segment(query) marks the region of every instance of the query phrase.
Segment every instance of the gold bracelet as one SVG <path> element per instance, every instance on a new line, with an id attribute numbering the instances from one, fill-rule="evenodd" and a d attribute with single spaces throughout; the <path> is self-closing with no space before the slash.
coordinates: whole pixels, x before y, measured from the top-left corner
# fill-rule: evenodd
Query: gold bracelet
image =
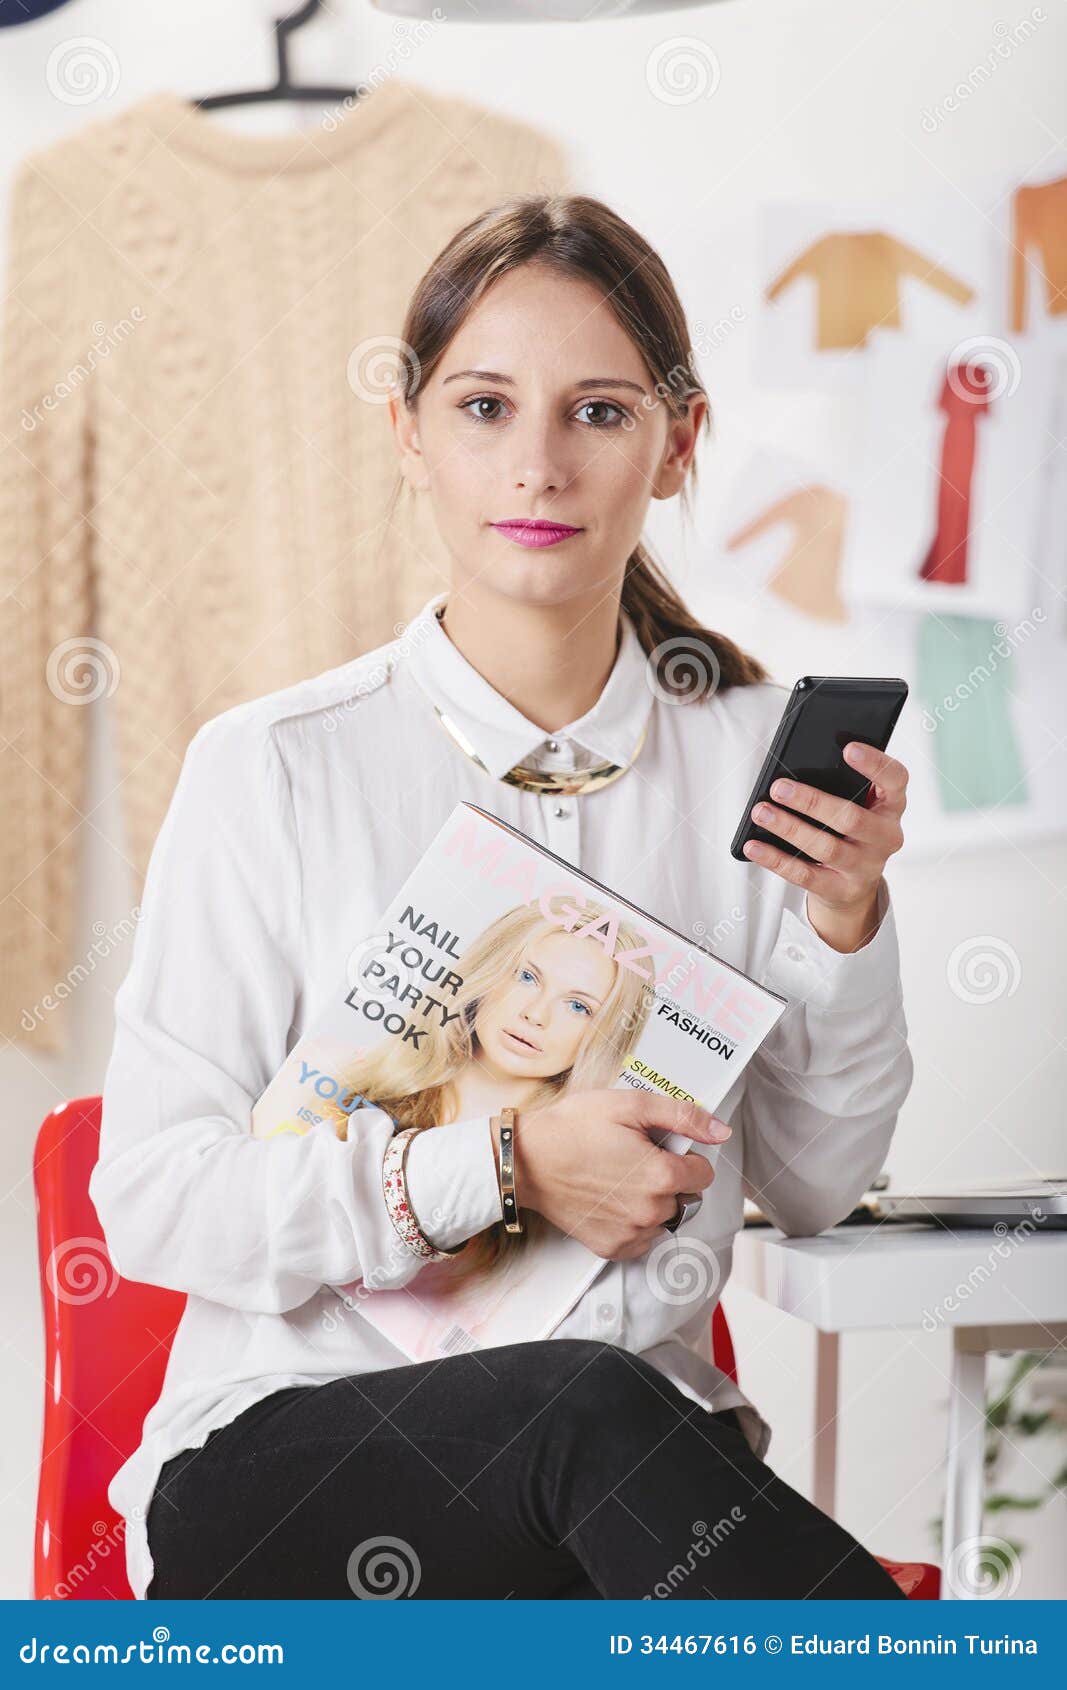
<path id="1" fill-rule="evenodd" d="M 514 1146 L 514 1135 L 517 1116 L 515 1109 L 506 1105 L 500 1112 L 499 1138 L 500 1146 L 499 1175 L 500 1194 L 505 1230 L 510 1233 L 523 1233 L 524 1227 L 515 1189 Z"/>

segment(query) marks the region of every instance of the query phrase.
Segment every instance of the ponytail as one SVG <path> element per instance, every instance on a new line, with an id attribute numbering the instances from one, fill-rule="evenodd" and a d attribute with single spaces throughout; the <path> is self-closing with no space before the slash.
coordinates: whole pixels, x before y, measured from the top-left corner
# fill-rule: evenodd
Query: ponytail
<path id="1" fill-rule="evenodd" d="M 631 619 L 643 650 L 661 667 L 694 665 L 704 668 L 709 652 L 717 668 L 714 690 L 721 693 L 732 687 L 755 684 L 769 680 L 771 675 L 755 656 L 745 652 L 726 635 L 703 627 L 686 607 L 644 545 L 639 543 L 627 562 L 621 594 L 621 606 Z M 701 691 L 689 685 L 678 689 L 679 702 L 702 696 Z"/>

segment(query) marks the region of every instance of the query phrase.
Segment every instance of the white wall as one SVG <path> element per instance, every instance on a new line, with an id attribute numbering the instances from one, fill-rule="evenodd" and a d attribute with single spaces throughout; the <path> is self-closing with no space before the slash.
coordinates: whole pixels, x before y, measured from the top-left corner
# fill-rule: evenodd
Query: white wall
<path id="1" fill-rule="evenodd" d="M 694 321 L 715 325 L 746 301 L 750 315 L 704 365 L 717 419 L 717 444 L 705 459 L 696 529 L 683 536 L 661 509 L 653 533 L 695 607 L 790 680 L 805 672 L 896 673 L 878 615 L 861 615 L 831 644 L 820 626 L 724 595 L 712 539 L 731 478 L 758 442 L 802 440 L 816 460 L 847 451 L 849 415 L 835 399 L 754 388 L 751 367 L 757 211 L 762 200 L 943 192 L 982 202 L 1014 177 L 1063 166 L 1053 138 L 1063 132 L 1066 17 L 1048 2 L 1033 38 L 972 83 L 958 110 L 929 134 L 921 118 L 988 56 L 1004 28 L 1042 12 L 993 0 L 872 0 L 727 0 L 707 7 L 588 26 L 440 26 L 401 71 L 434 90 L 456 92 L 552 129 L 570 149 L 583 189 L 608 199 L 662 250 Z M 889 1163 L 895 1185 L 1067 1169 L 1063 1116 L 1064 846 L 1056 835 L 1015 845 L 1006 832 L 998 845 L 891 863 L 916 1072 Z M 188 0 L 179 8 L 160 0 L 78 0 L 43 21 L 0 35 L 0 199 L 23 154 L 163 86 L 191 95 L 268 80 L 271 0 Z M 0 1595 L 27 1594 L 39 1442 L 42 1355 L 29 1158 L 38 1121 L 60 1099 L 99 1090 L 110 1043 L 111 1000 L 128 961 L 121 949 L 106 959 L 68 1005 L 69 1053 L 49 1060 L 12 1047 L 0 1053 L 6 1130 L 0 1143 L 2 1337 L 7 1383 L 0 1474 L 7 1528 L 0 1539 Z M 945 1426 L 947 1340 L 937 1335 L 854 1336 L 845 1343 L 841 1520 L 878 1553 L 907 1558 L 930 1554 Z M 792 1484 L 808 1489 L 812 1332 L 733 1288 L 727 1295 L 744 1383 L 775 1427 L 772 1462 Z M 105 716 L 99 704 L 93 743 L 92 824 L 86 826 L 77 956 L 131 907 Z M 365 77 L 396 48 L 395 22 L 357 0 L 331 0 L 329 17 L 304 33 L 297 63 L 306 76 Z M 49 51 L 76 36 L 98 37 L 115 52 L 121 80 L 110 100 L 84 108 L 55 102 L 44 80 Z M 964 1005 L 946 986 L 946 957 L 973 934 L 1001 935 L 1021 958 L 1019 989 L 985 1006 Z M 645 73 L 651 53 L 670 36 L 694 37 L 715 53 L 721 74 L 713 96 L 676 107 L 653 98 Z M 1067 1594 L 1063 1499 L 1036 1518 L 999 1522 L 1029 1542 L 1019 1596 Z M 215 115 L 235 128 L 273 128 L 299 119 L 285 107 Z M 1013 1475 L 1022 1489 L 1037 1481 L 1028 1448 Z"/>

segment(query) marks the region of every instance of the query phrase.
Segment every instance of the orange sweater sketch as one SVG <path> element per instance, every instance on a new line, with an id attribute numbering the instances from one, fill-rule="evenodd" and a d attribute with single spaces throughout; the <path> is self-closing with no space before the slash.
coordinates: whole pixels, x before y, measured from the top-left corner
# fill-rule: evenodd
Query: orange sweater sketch
<path id="1" fill-rule="evenodd" d="M 726 540 L 726 548 L 733 551 L 774 525 L 787 524 L 793 529 L 787 554 L 768 582 L 768 589 L 808 614 L 825 621 L 846 622 L 847 610 L 840 596 L 838 583 L 848 503 L 844 496 L 825 486 L 809 485 L 788 493 Z"/>
<path id="2" fill-rule="evenodd" d="M 1012 327 L 1017 333 L 1024 330 L 1027 304 L 1027 248 L 1036 248 L 1038 256 L 1034 267 L 1045 281 L 1047 315 L 1056 316 L 1067 313 L 1067 176 L 1044 184 L 1020 186 L 1013 197 L 1012 214 L 1013 267 L 1012 284 Z"/>
<path id="3" fill-rule="evenodd" d="M 878 327 L 900 328 L 899 278 L 910 273 L 960 303 L 969 303 L 974 297 L 974 289 L 925 257 L 921 252 L 884 232 L 837 232 L 821 237 L 787 265 L 767 288 L 765 297 L 771 302 L 800 275 L 814 276 L 818 292 L 817 349 L 854 349 L 865 346 L 871 330 Z"/>

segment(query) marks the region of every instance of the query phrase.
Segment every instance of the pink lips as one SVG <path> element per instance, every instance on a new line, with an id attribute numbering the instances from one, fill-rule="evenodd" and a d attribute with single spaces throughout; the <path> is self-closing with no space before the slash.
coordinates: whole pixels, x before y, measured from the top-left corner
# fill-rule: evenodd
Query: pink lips
<path id="1" fill-rule="evenodd" d="M 521 1045 L 532 1054 L 540 1054 L 540 1048 L 524 1038 L 508 1029 L 503 1029 L 503 1034 L 516 1043 Z"/>
<path id="2" fill-rule="evenodd" d="M 523 546 L 535 548 L 555 545 L 581 531 L 581 529 L 570 525 L 535 519 L 515 519 L 492 524 L 494 528 L 508 538 Z"/>

